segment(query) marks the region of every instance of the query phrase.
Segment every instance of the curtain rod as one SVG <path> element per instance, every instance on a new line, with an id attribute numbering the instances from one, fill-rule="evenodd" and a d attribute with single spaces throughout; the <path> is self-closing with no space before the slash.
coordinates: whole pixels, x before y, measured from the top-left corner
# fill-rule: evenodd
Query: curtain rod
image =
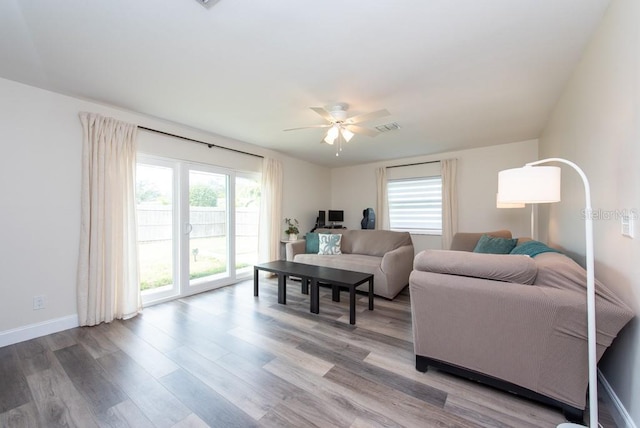
<path id="1" fill-rule="evenodd" d="M 205 145 L 209 148 L 217 148 L 235 152 L 256 157 L 260 158 L 264 158 L 263 156 L 239 150 L 218 145 L 186 137 L 166 132 L 138 125 L 138 128 L 144 130 L 161 134 L 177 138 L 188 141 Z"/>
<path id="2" fill-rule="evenodd" d="M 389 166 L 385 167 L 388 169 L 400 167 L 405 167 L 418 165 L 422 165 L 435 163 L 439 163 L 442 161 L 438 160 L 436 161 L 420 162 L 416 163 L 406 164 Z"/>

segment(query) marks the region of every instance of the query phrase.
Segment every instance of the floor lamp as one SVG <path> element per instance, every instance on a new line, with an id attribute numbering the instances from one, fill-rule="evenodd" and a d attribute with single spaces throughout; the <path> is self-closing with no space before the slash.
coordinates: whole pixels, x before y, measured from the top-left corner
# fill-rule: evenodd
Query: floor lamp
<path id="1" fill-rule="evenodd" d="M 549 158 L 527 164 L 523 167 L 501 171 L 498 176 L 498 200 L 505 203 L 548 203 L 560 201 L 560 185 L 561 179 L 560 168 L 555 166 L 536 166 L 538 165 L 553 162 L 561 163 L 571 166 L 580 176 L 584 184 L 585 198 L 585 223 L 587 290 L 588 369 L 589 379 L 589 412 L 590 426 L 598 427 L 597 373 L 596 336 L 594 259 L 592 209 L 589 182 L 583 170 L 571 161 L 559 158 Z M 583 425 L 571 423 L 561 423 L 558 428 L 579 427 Z"/>

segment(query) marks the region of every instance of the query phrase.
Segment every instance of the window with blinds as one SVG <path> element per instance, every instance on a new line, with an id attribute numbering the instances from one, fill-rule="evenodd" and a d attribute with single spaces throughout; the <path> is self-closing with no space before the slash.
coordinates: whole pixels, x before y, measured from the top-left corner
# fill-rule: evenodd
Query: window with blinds
<path id="1" fill-rule="evenodd" d="M 442 181 L 441 176 L 433 176 L 404 179 L 389 180 L 387 184 L 390 229 L 421 233 L 441 233 L 442 229 Z"/>

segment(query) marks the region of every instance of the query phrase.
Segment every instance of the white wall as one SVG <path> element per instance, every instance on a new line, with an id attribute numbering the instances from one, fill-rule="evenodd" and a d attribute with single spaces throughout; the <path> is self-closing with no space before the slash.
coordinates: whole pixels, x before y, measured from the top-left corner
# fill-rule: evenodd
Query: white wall
<path id="1" fill-rule="evenodd" d="M 516 209 L 496 209 L 497 177 L 499 170 L 521 166 L 538 158 L 538 140 L 527 141 L 418 157 L 333 169 L 331 173 L 332 191 L 331 208 L 345 210 L 345 227 L 359 229 L 363 209 L 369 207 L 376 208 L 376 179 L 375 172 L 378 167 L 398 165 L 452 158 L 458 158 L 458 193 L 459 217 L 458 230 L 462 232 L 474 232 L 495 230 L 505 228 L 510 229 L 515 236 L 530 236 L 530 208 Z M 412 235 L 416 252 L 428 248 L 441 248 L 441 236 Z"/>
<path id="2" fill-rule="evenodd" d="M 640 213 L 640 3 L 636 0 L 614 0 L 561 97 L 540 141 L 540 157 L 562 157 L 574 161 L 583 169 L 591 182 L 593 208 L 604 213 L 634 209 Z M 636 221 L 636 239 L 622 237 L 619 219 L 594 220 L 594 234 L 596 265 L 596 277 L 613 289 L 639 314 L 640 304 L 640 222 Z M 602 359 L 600 368 L 636 425 L 640 427 L 640 326 L 637 317 L 623 331 Z M 563 167 L 562 202 L 548 207 L 549 222 L 546 231 L 552 244 L 564 248 L 580 262 L 584 260 L 584 225 L 579 212 L 584 206 L 584 195 L 579 177 L 570 169 Z"/>
<path id="3" fill-rule="evenodd" d="M 206 133 L 183 126 L 123 110 L 47 91 L 0 78 L 0 218 L 2 225 L 0 252 L 0 346 L 25 336 L 35 324 L 44 323 L 38 331 L 46 334 L 48 328 L 69 327 L 76 314 L 76 269 L 78 253 L 80 218 L 80 193 L 82 130 L 78 115 L 80 111 L 95 112 L 140 125 L 280 159 L 284 167 L 284 188 L 283 215 L 299 218 L 305 230 L 311 228 L 315 219 L 314 210 L 330 204 L 329 169 L 291 158 L 259 147 Z M 155 139 L 140 130 L 143 151 L 169 155 L 178 153 L 180 158 L 258 172 L 262 167 L 259 159 L 187 142 L 171 143 L 159 136 Z M 32 298 L 37 295 L 47 295 L 46 309 L 32 311 Z"/>

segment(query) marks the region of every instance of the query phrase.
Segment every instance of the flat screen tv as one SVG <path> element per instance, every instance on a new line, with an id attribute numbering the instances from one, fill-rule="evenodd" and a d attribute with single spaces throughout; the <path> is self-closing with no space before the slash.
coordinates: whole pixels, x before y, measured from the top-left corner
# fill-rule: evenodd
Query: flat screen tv
<path id="1" fill-rule="evenodd" d="M 343 222 L 344 220 L 344 214 L 343 210 L 329 210 L 328 213 L 328 221 L 331 222 Z"/>

